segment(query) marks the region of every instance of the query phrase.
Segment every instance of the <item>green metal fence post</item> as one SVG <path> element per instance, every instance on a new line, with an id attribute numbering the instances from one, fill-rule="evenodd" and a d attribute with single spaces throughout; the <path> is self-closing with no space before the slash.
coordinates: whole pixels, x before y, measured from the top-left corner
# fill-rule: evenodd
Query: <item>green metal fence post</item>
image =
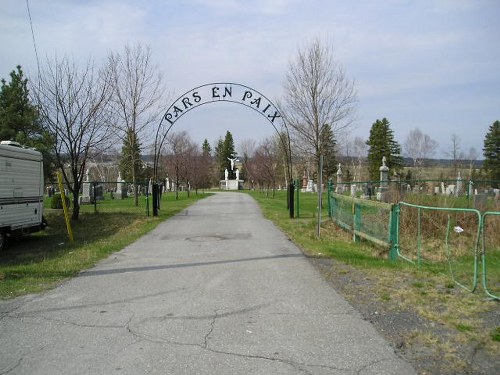
<path id="1" fill-rule="evenodd" d="M 399 238 L 398 237 L 399 230 L 400 208 L 399 204 L 394 204 L 391 208 L 390 214 L 389 235 L 390 248 L 389 253 L 389 257 L 391 261 L 396 261 L 398 257 Z"/>
<path id="2" fill-rule="evenodd" d="M 354 242 L 359 242 L 360 238 L 357 234 L 360 230 L 361 232 L 362 224 L 362 208 L 360 204 L 358 203 L 354 203 L 354 213 L 353 234 L 353 238 Z"/>
<path id="3" fill-rule="evenodd" d="M 487 261 L 486 242 L 485 225 L 485 221 L 487 217 L 493 215 L 500 216 L 500 212 L 484 212 L 481 218 L 481 232 L 482 236 L 481 245 L 481 249 L 482 275 L 482 282 L 483 288 L 488 297 L 495 299 L 500 301 L 500 292 L 497 287 L 495 290 L 490 289 L 495 285 L 498 286 L 498 283 L 491 282 L 491 285 L 488 281 L 488 273 Z M 492 270 L 496 271 L 495 275 L 498 275 L 498 267 L 492 267 Z M 491 279 L 495 281 L 495 278 Z"/>
<path id="4" fill-rule="evenodd" d="M 92 183 L 92 195 L 94 202 L 94 212 L 97 213 L 97 207 L 96 190 L 97 182 L 95 181 L 93 182 Z"/>
<path id="5" fill-rule="evenodd" d="M 145 200 L 146 204 L 146 214 L 149 218 L 150 215 L 149 206 L 149 196 L 150 192 L 149 191 L 149 187 L 147 183 L 146 184 L 145 186 L 146 194 Z"/>
<path id="6" fill-rule="evenodd" d="M 300 216 L 300 197 L 299 199 L 300 194 L 299 179 L 295 180 L 296 192 L 296 217 L 299 218 Z"/>
<path id="7" fill-rule="evenodd" d="M 327 199 L 328 205 L 328 214 L 329 218 L 332 218 L 332 207 L 331 200 L 332 184 L 332 180 L 329 180 L 328 183 L 328 201 Z"/>

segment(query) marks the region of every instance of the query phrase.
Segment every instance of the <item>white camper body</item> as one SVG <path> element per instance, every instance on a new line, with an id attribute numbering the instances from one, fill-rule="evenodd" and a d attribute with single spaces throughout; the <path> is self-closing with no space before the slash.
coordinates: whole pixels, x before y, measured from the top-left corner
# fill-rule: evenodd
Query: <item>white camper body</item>
<path id="1" fill-rule="evenodd" d="M 43 183 L 43 166 L 41 153 L 35 150 L 21 147 L 18 143 L 2 141 L 0 145 L 0 250 L 4 247 L 6 236 L 13 236 L 36 231 L 45 228 L 45 221 L 43 217 L 43 196 L 44 192 Z"/>

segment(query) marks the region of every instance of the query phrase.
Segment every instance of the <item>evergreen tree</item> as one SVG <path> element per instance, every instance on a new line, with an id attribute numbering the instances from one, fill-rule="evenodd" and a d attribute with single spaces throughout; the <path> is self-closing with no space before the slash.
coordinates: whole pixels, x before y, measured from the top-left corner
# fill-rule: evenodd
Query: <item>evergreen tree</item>
<path id="1" fill-rule="evenodd" d="M 394 140 L 393 132 L 390 128 L 390 123 L 385 117 L 381 120 L 376 120 L 371 129 L 369 139 L 365 142 L 369 146 L 368 157 L 369 180 L 376 181 L 380 179 L 380 169 L 383 157 L 386 157 L 386 164 L 390 170 L 389 175 L 394 172 L 399 173 L 403 167 L 403 159 L 401 155 L 401 148 L 397 141 Z"/>
<path id="2" fill-rule="evenodd" d="M 3 79 L 1 80 L 0 103 L 0 139 L 5 140 L 15 140 L 17 135 L 22 133 L 26 139 L 32 134 L 39 132 L 37 120 L 38 116 L 36 109 L 31 103 L 29 99 L 29 92 L 27 86 L 28 80 L 24 78 L 23 72 L 20 66 L 17 66 L 17 70 L 10 73 L 11 80 L 9 84 Z"/>
<path id="3" fill-rule="evenodd" d="M 231 163 L 229 158 L 234 159 L 236 156 L 234 142 L 232 134 L 227 130 L 224 140 L 220 137 L 215 147 L 215 157 L 217 164 L 218 168 L 219 176 L 224 176 L 225 169 L 227 169 L 229 173 L 231 179 L 233 177 L 231 173 Z"/>
<path id="4" fill-rule="evenodd" d="M 143 176 L 141 175 L 142 169 L 142 163 L 140 155 L 141 146 L 134 131 L 132 129 L 128 129 L 126 138 L 124 140 L 122 148 L 122 151 L 119 163 L 119 169 L 121 173 L 124 180 L 130 182 L 134 182 L 140 180 Z"/>
<path id="5" fill-rule="evenodd" d="M 202 156 L 210 158 L 211 156 L 211 147 L 207 139 L 205 139 L 202 145 Z"/>
<path id="6" fill-rule="evenodd" d="M 51 176 L 55 168 L 55 159 L 52 152 L 52 148 L 54 143 L 52 138 L 47 132 L 43 130 L 39 120 L 39 115 L 37 109 L 31 102 L 29 97 L 28 80 L 24 76 L 21 66 L 17 65 L 16 70 L 10 73 L 10 81 L 8 84 L 5 79 L 1 79 L 0 98 L 0 140 L 13 140 L 25 146 L 35 148 L 42 153 L 43 157 L 45 177 Z"/>
<path id="7" fill-rule="evenodd" d="M 336 151 L 336 141 L 330 125 L 326 124 L 322 129 L 320 140 L 321 144 L 320 149 L 322 150 L 323 158 L 323 177 L 325 181 L 334 176 L 337 170 Z"/>
<path id="8" fill-rule="evenodd" d="M 226 159 L 224 157 L 224 140 L 220 137 L 217 141 L 217 142 L 214 148 L 215 150 L 215 154 L 216 172 L 217 176 L 215 176 L 215 180 L 219 180 L 223 178 L 224 174 L 225 164 Z"/>
<path id="9" fill-rule="evenodd" d="M 213 169 L 213 165 L 211 147 L 207 139 L 205 139 L 202 145 L 201 164 L 199 167 L 200 181 L 200 188 L 210 188 L 210 182 Z"/>
<path id="10" fill-rule="evenodd" d="M 484 142 L 483 154 L 485 158 L 484 163 L 484 168 L 488 173 L 491 179 L 496 181 L 495 187 L 499 187 L 500 175 L 500 121 L 496 120 L 490 127 L 488 132 L 485 137 Z"/>

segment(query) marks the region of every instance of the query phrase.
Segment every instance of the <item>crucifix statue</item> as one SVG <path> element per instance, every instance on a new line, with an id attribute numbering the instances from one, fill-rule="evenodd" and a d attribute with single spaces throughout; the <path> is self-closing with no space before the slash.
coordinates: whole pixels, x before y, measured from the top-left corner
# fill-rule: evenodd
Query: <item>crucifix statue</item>
<path id="1" fill-rule="evenodd" d="M 234 164 L 237 159 L 238 158 L 229 158 L 229 157 L 226 159 L 230 160 L 231 164 L 231 169 L 233 172 L 234 168 Z"/>

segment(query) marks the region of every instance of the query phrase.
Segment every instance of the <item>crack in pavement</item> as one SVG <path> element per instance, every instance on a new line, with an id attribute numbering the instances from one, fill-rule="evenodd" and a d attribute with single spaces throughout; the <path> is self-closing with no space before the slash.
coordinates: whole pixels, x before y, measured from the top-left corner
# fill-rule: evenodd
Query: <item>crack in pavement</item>
<path id="1" fill-rule="evenodd" d="M 20 366 L 23 361 L 28 355 L 36 353 L 41 351 L 46 347 L 49 345 L 44 345 L 39 348 L 35 350 L 24 354 L 20 356 L 20 357 L 14 365 L 9 368 L 5 369 L 0 369 L 0 375 L 4 375 L 9 373 L 13 371 L 15 369 Z"/>
<path id="2" fill-rule="evenodd" d="M 101 307 L 132 302 L 160 296 L 178 292 L 187 289 L 185 288 L 178 288 L 175 289 L 157 293 L 147 295 L 143 295 L 114 301 L 100 302 L 85 304 L 70 306 L 55 307 L 43 309 L 33 310 L 26 313 L 31 314 L 45 312 L 49 312 L 69 310 L 77 310 L 92 307 Z M 22 306 L 21 304 L 11 311 L 7 312 L 7 314 L 10 314 Z M 22 316 L 22 313 L 17 315 Z"/>
<path id="3" fill-rule="evenodd" d="M 4 370 L 0 369 L 0 375 L 4 375 L 9 373 L 13 371 L 15 368 L 19 367 L 24 359 L 25 355 L 24 355 L 19 358 L 16 364 L 15 364 L 11 367 Z"/>
<path id="4" fill-rule="evenodd" d="M 146 341 L 154 344 L 190 347 L 197 347 L 212 353 L 248 359 L 278 362 L 293 367 L 296 371 L 306 374 L 314 374 L 308 369 L 313 368 L 319 368 L 346 373 L 360 374 L 367 369 L 375 365 L 383 362 L 393 360 L 390 358 L 386 358 L 372 362 L 360 368 L 356 371 L 344 368 L 338 368 L 334 366 L 319 364 L 313 364 L 294 361 L 279 357 L 254 354 L 248 354 L 222 350 L 209 347 L 209 341 L 216 328 L 216 323 L 218 319 L 241 314 L 257 310 L 272 304 L 267 303 L 236 311 L 232 311 L 221 313 L 219 309 L 215 310 L 213 315 L 197 316 L 173 316 L 169 314 L 159 317 L 152 317 L 135 321 L 136 315 L 132 312 L 126 323 L 119 325 L 109 325 L 89 324 L 73 322 L 39 315 L 16 314 L 8 313 L 8 317 L 15 319 L 30 318 L 71 325 L 81 328 L 118 329 L 124 329 L 137 339 L 126 347 L 134 345 L 142 341 Z M 161 322 L 167 320 L 207 320 L 210 319 L 209 329 L 204 336 L 201 343 L 194 343 L 171 340 L 160 337 L 155 337 L 132 327 L 132 323 L 141 324 L 147 322 Z M 0 375 L 5 375 L 11 372 L 16 368 L 20 366 L 25 357 L 32 353 L 26 353 L 17 362 L 10 367 L 0 371 Z M 279 313 L 267 313 L 271 315 L 299 315 L 301 314 Z M 337 313 L 333 315 L 347 315 L 351 312 Z M 26 322 L 33 324 L 42 324 L 34 322 Z M 111 304 L 119 302 L 111 302 Z M 43 347 L 37 350 L 42 350 Z"/>
<path id="5" fill-rule="evenodd" d="M 214 313 L 213 319 L 212 319 L 209 332 L 206 334 L 204 338 L 204 342 L 202 346 L 203 347 L 206 349 L 208 348 L 208 341 L 209 337 L 212 333 L 215 327 L 215 323 L 218 317 L 218 310 L 215 310 Z"/>
<path id="6" fill-rule="evenodd" d="M 53 318 L 40 315 L 9 315 L 13 319 L 23 319 L 27 318 L 36 319 L 40 319 L 45 321 L 65 324 L 75 326 L 81 328 L 102 328 L 119 329 L 124 328 L 128 325 L 135 315 L 133 312 L 127 312 L 132 315 L 125 324 L 119 325 L 110 325 L 88 324 L 69 321 L 62 319 Z M 23 322 L 30 324 L 39 325 L 42 323 L 25 321 Z"/>
<path id="7" fill-rule="evenodd" d="M 203 317 L 203 319 L 207 319 L 211 318 L 209 330 L 204 336 L 202 344 L 176 341 L 158 337 L 154 337 L 138 330 L 133 329 L 129 324 L 127 327 L 129 333 L 138 338 L 152 343 L 165 345 L 197 347 L 212 353 L 249 359 L 278 362 L 292 367 L 299 372 L 312 375 L 313 373 L 308 370 L 307 367 L 313 367 L 322 368 L 330 370 L 342 371 L 345 373 L 350 370 L 342 368 L 337 368 L 333 366 L 316 364 L 310 364 L 298 362 L 277 357 L 253 354 L 246 354 L 228 351 L 219 350 L 209 347 L 209 340 L 215 329 L 217 319 L 227 316 L 233 315 L 235 313 L 228 313 L 220 314 L 219 310 L 215 310 L 214 315 Z M 173 317 L 167 316 L 161 318 L 161 320 L 171 319 Z M 193 317 L 185 317 L 186 320 L 193 319 Z M 145 319 L 140 322 L 150 321 L 150 319 Z M 196 319 L 201 319 L 201 317 L 196 317 Z M 246 309 L 250 311 L 254 309 Z M 180 319 L 180 317 L 175 318 Z"/>

